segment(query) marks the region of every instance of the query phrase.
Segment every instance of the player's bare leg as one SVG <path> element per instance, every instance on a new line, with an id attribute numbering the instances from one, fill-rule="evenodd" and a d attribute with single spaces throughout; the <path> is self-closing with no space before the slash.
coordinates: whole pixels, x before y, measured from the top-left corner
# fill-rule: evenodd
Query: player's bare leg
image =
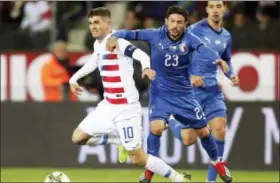
<path id="1" fill-rule="evenodd" d="M 75 144 L 81 145 L 85 145 L 86 143 L 92 136 L 87 134 L 88 133 L 82 132 L 84 131 L 80 128 L 76 128 L 73 133 L 72 138 L 72 142 Z"/>
<path id="2" fill-rule="evenodd" d="M 119 135 L 117 131 L 114 131 L 110 133 L 101 133 L 95 134 L 92 136 L 82 131 L 82 129 L 78 128 L 76 128 L 73 133 L 72 137 L 72 141 L 74 144 L 83 145 L 89 145 L 93 146 L 98 145 L 115 144 L 118 145 L 118 158 L 120 163 L 124 163 L 126 160 L 128 156 L 128 154 L 127 152 L 121 144 L 119 137 Z"/>
<path id="3" fill-rule="evenodd" d="M 211 129 L 217 145 L 218 155 L 219 158 L 222 162 L 223 153 L 224 149 L 225 135 L 226 131 L 226 127 L 227 121 L 225 117 L 215 117 L 209 121 L 209 124 Z M 216 180 L 217 174 L 217 173 L 214 167 L 210 164 L 209 165 L 208 169 L 207 182 Z"/>
<path id="4" fill-rule="evenodd" d="M 218 118 L 214 118 L 214 119 L 209 121 L 209 125 L 212 131 L 213 136 L 217 139 L 219 140 L 223 140 L 225 139 L 226 127 L 227 122 L 226 118 L 222 117 L 216 117 Z"/>
<path id="5" fill-rule="evenodd" d="M 184 145 L 189 146 L 195 143 L 197 139 L 197 134 L 195 130 L 190 128 L 191 129 L 182 129 L 181 132 L 182 141 Z"/>
<path id="6" fill-rule="evenodd" d="M 195 143 L 197 139 L 197 134 L 195 130 L 196 129 L 190 128 L 182 128 L 184 127 L 180 122 L 175 119 L 173 115 L 171 115 L 168 121 L 168 125 L 170 128 L 174 136 L 179 140 L 185 145 L 187 146 L 191 145 Z"/>
<path id="7" fill-rule="evenodd" d="M 196 132 L 199 137 L 200 137 L 202 145 L 207 152 L 211 160 L 211 163 L 214 167 L 217 172 L 220 176 L 221 179 L 227 183 L 229 183 L 233 180 L 232 179 L 229 169 L 226 167 L 224 162 L 219 161 L 217 152 L 217 148 L 212 148 L 213 146 L 216 147 L 216 143 L 214 138 L 211 134 L 210 129 L 207 127 L 203 127 L 205 128 L 197 129 L 196 128 Z"/>
<path id="8" fill-rule="evenodd" d="M 158 156 L 158 152 L 160 145 L 160 138 L 163 132 L 166 128 L 166 124 L 165 121 L 161 120 L 152 120 L 150 124 L 150 133 L 147 140 L 148 150 L 148 154 L 151 154 L 155 156 Z M 145 183 L 151 182 L 152 176 L 153 178 L 154 173 L 148 169 L 145 169 L 145 171 L 140 177 L 140 182 Z"/>
<path id="9" fill-rule="evenodd" d="M 90 145 L 94 146 L 97 145 L 101 145 L 112 144 L 121 145 L 121 144 L 117 130 L 110 133 L 97 133 L 93 135 L 92 136 L 86 133 L 80 128 L 79 127 L 75 129 L 72 136 L 72 141 L 74 144 L 83 145 Z"/>
<path id="10" fill-rule="evenodd" d="M 149 154 L 145 153 L 143 149 L 139 147 L 140 148 L 138 148 L 134 150 L 128 151 L 129 156 L 131 160 L 132 164 L 143 167 L 152 171 L 161 176 L 165 177 L 169 179 L 173 182 L 189 182 L 190 178 L 191 178 L 190 174 L 186 173 L 185 174 L 181 174 L 176 171 L 160 159 L 152 155 L 147 155 Z"/>

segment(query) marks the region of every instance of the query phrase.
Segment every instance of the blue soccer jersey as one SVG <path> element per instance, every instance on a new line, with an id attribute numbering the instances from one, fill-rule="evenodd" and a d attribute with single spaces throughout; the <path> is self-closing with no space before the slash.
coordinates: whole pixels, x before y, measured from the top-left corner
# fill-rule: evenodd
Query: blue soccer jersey
<path id="1" fill-rule="evenodd" d="M 206 117 L 210 120 L 214 118 L 215 116 L 224 117 L 225 114 L 220 114 L 219 112 L 215 115 L 212 114 L 216 111 L 226 111 L 226 106 L 224 101 L 224 97 L 218 85 L 217 76 L 218 66 L 212 64 L 212 60 L 205 57 L 198 52 L 194 52 L 191 59 L 192 61 L 190 68 L 190 72 L 195 75 L 204 76 L 205 87 L 195 87 L 194 90 L 195 96 L 201 105 L 205 112 Z M 235 73 L 234 72 L 230 59 L 231 59 L 231 35 L 226 29 L 222 28 L 218 30 L 213 29 L 208 23 L 207 18 L 201 21 L 192 25 L 188 28 L 191 32 L 200 38 L 206 45 L 214 50 L 218 53 L 220 57 L 228 63 L 229 67 L 229 72 L 225 74 L 228 78 Z"/>
<path id="2" fill-rule="evenodd" d="M 219 55 L 211 49 L 205 46 L 203 42 L 198 37 L 186 30 L 178 40 L 172 40 L 169 36 L 166 26 L 162 26 L 161 28 L 155 29 L 148 29 L 132 31 L 133 30 L 120 30 L 113 34 L 117 37 L 132 40 L 139 40 L 146 41 L 150 44 L 151 50 L 152 69 L 156 70 L 156 78 L 151 82 L 150 91 L 150 121 L 157 119 L 167 120 L 171 114 L 183 123 L 187 125 L 188 124 L 194 128 L 200 128 L 206 125 L 204 122 L 196 123 L 198 121 L 203 120 L 203 113 L 198 103 L 194 98 L 193 92 L 189 77 L 188 68 L 191 56 L 195 51 L 215 62 L 218 59 L 220 59 Z M 213 63 L 211 64 L 215 65 L 217 64 Z"/>

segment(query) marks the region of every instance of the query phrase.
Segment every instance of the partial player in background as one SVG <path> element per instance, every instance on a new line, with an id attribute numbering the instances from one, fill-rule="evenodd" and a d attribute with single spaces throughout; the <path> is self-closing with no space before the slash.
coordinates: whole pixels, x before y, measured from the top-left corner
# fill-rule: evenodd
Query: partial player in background
<path id="1" fill-rule="evenodd" d="M 207 152 L 211 160 L 211 164 L 213 164 L 222 179 L 226 182 L 231 182 L 232 178 L 228 169 L 223 162 L 219 161 L 217 151 L 215 140 L 207 126 L 203 111 L 194 97 L 189 75 L 188 70 L 190 56 L 197 53 L 210 60 L 214 68 L 220 63 L 226 73 L 228 69 L 226 62 L 220 59 L 219 55 L 209 47 L 205 46 L 199 38 L 186 30 L 187 18 L 187 11 L 178 6 L 170 6 L 166 14 L 165 25 L 157 29 L 129 30 L 121 30 L 113 34 L 108 43 L 108 49 L 113 50 L 116 46 L 116 42 L 117 38 L 122 38 L 130 40 L 136 40 L 147 41 L 151 47 L 152 67 L 157 73 L 155 80 L 151 81 L 149 107 L 150 133 L 148 137 L 148 153 L 158 157 L 160 142 L 160 138 L 171 115 L 172 115 L 185 126 L 194 130 L 195 134 L 200 137 L 202 145 Z M 147 169 L 144 174 L 140 177 L 142 183 L 151 181 L 153 172 Z M 182 134 L 184 138 L 188 138 L 186 134 Z"/>
<path id="2" fill-rule="evenodd" d="M 221 90 L 218 84 L 217 77 L 218 67 L 212 64 L 212 61 L 204 57 L 200 53 L 196 52 L 192 56 L 192 62 L 190 70 L 191 74 L 191 82 L 194 87 L 194 91 L 195 97 L 201 105 L 206 117 L 206 119 L 211 129 L 216 141 L 218 152 L 218 157 L 222 160 L 224 149 L 227 118 L 227 109 L 225 103 L 225 99 Z M 224 74 L 231 80 L 233 86 L 237 86 L 239 84 L 239 80 L 235 73 L 231 63 L 231 35 L 222 25 L 223 16 L 225 12 L 225 2 L 221 1 L 208 1 L 206 9 L 208 16 L 207 18 L 189 27 L 188 29 L 201 39 L 206 45 L 216 51 L 222 59 L 226 61 L 229 66 L 229 72 Z M 182 130 L 186 132 L 183 133 L 189 137 L 184 143 L 188 145 L 195 143 L 197 136 L 193 129 L 187 129 L 172 117 L 169 121 L 169 126 L 179 140 L 183 140 L 180 136 Z M 214 167 L 209 163 L 207 181 L 212 182 L 216 182 L 217 173 Z"/>
<path id="3" fill-rule="evenodd" d="M 184 175 L 177 172 L 172 168 L 160 159 L 154 156 L 146 154 L 142 148 L 142 109 L 139 101 L 139 95 L 133 79 L 133 59 L 140 60 L 142 67 L 142 71 L 143 77 L 148 76 L 152 81 L 155 77 L 155 71 L 150 68 L 150 59 L 148 55 L 122 38 L 118 40 L 118 48 L 113 52 L 106 51 L 106 43 L 112 32 L 111 25 L 111 15 L 109 10 L 105 8 L 97 8 L 90 11 L 88 18 L 90 28 L 92 35 L 96 40 L 94 44 L 94 52 L 91 57 L 85 65 L 71 77 L 69 81 L 72 92 L 79 95 L 83 90 L 77 81 L 93 71 L 98 67 L 101 73 L 104 90 L 104 100 L 99 103 L 95 110 L 90 113 L 79 125 L 75 130 L 72 137 L 72 141 L 76 144 L 83 145 L 104 145 L 108 143 L 121 144 L 127 152 L 133 164 L 144 167 L 164 177 L 168 178 L 174 182 L 185 182 L 188 175 Z"/>

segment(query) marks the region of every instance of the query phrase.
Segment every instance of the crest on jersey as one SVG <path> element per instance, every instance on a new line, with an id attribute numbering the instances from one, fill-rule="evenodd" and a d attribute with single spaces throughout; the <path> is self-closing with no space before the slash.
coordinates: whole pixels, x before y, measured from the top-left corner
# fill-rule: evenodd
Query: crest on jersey
<path id="1" fill-rule="evenodd" d="M 179 48 L 181 52 L 187 52 L 187 46 L 185 41 L 184 40 L 181 44 L 180 42 Z"/>
<path id="2" fill-rule="evenodd" d="M 170 47 L 169 45 L 169 50 L 173 52 L 175 52 L 177 48 L 176 46 L 171 45 Z"/>

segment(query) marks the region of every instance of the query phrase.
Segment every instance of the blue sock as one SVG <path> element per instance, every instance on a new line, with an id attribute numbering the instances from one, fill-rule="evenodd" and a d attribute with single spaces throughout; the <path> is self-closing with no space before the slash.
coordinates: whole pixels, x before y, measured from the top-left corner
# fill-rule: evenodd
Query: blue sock
<path id="1" fill-rule="evenodd" d="M 181 135 L 181 129 L 182 131 L 181 124 L 179 122 L 174 119 L 170 119 L 169 121 L 168 119 L 168 124 L 174 136 L 179 140 L 180 140 L 181 143 L 183 143 Z"/>
<path id="2" fill-rule="evenodd" d="M 147 144 L 148 154 L 150 154 L 157 157 L 159 152 L 160 144 L 160 137 L 162 136 L 156 135 L 155 135 L 150 132 L 147 140 Z"/>
<path id="3" fill-rule="evenodd" d="M 212 164 L 209 164 L 208 169 L 208 173 L 207 180 L 210 181 L 216 181 L 217 173 L 215 169 Z M 218 152 L 218 156 L 220 160 L 222 160 L 224 149 L 224 141 L 222 140 L 216 140 L 217 148 Z"/>
<path id="4" fill-rule="evenodd" d="M 209 137 L 205 137 L 201 139 L 201 143 L 203 147 L 206 151 L 209 157 L 212 161 L 216 161 L 218 160 L 218 156 L 217 147 L 215 140 L 212 134 L 210 132 L 210 136 Z"/>

